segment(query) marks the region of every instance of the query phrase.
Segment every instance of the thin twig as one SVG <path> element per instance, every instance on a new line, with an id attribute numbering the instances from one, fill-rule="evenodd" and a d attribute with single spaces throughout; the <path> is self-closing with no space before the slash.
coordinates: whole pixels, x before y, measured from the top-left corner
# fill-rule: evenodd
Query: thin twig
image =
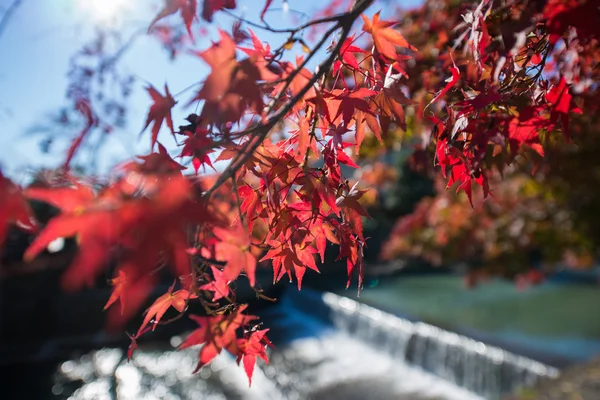
<path id="1" fill-rule="evenodd" d="M 3 32 L 8 24 L 9 21 L 14 14 L 18 7 L 22 4 L 22 0 L 14 0 L 12 4 L 6 8 L 6 9 L 4 13 L 0 19 L 0 34 L 1 36 Z"/>
<path id="2" fill-rule="evenodd" d="M 316 25 L 325 23 L 338 22 L 342 19 L 348 15 L 348 13 L 343 14 L 339 14 L 332 16 L 313 20 L 306 23 L 295 28 L 275 28 L 271 26 L 267 23 L 263 21 L 263 24 L 257 23 L 239 16 L 228 10 L 224 9 L 223 11 L 230 16 L 250 26 L 260 29 L 268 31 L 274 33 L 288 33 L 292 35 L 292 36 L 301 31 L 309 27 Z"/>

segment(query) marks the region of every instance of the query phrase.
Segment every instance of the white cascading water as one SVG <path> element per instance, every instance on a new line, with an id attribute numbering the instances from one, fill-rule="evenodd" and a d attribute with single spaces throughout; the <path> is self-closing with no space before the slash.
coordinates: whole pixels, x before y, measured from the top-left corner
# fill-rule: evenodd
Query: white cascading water
<path id="1" fill-rule="evenodd" d="M 371 343 L 381 351 L 406 363 L 420 368 L 468 390 L 489 399 L 494 399 L 519 387 L 532 385 L 541 377 L 558 377 L 558 370 L 523 356 L 519 356 L 493 346 L 439 328 L 422 322 L 412 322 L 344 297 L 329 293 L 323 293 L 323 301 L 331 310 L 331 320 L 337 329 L 365 342 Z"/>
<path id="2" fill-rule="evenodd" d="M 125 360 L 123 351 L 118 349 L 103 349 L 64 363 L 59 369 L 53 390 L 57 397 L 78 400 L 188 399 L 267 400 L 342 400 L 473 400 L 494 399 L 518 386 L 532 384 L 540 377 L 558 374 L 556 369 L 423 323 L 414 323 L 334 294 L 324 293 L 318 308 L 328 312 L 331 323 L 323 324 L 318 334 L 294 339 L 289 343 L 270 350 L 270 365 L 257 361 L 251 388 L 241 367 L 225 352 L 192 376 L 198 349 L 174 350 L 183 338 L 173 337 L 170 348 L 141 348 L 130 363 Z M 295 319 L 305 325 L 320 324 L 315 304 L 299 299 L 304 305 L 295 309 Z M 73 393 L 68 390 L 76 380 L 84 383 Z M 294 330 L 298 325 L 283 321 Z"/>

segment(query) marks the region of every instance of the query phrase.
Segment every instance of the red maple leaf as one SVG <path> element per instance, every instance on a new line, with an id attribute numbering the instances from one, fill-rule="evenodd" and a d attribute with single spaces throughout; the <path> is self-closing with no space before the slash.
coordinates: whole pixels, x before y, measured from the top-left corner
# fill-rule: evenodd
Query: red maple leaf
<path id="1" fill-rule="evenodd" d="M 337 203 L 342 206 L 347 220 L 349 221 L 354 231 L 359 238 L 364 241 L 362 220 L 361 217 L 371 218 L 368 213 L 358 201 L 368 190 L 358 190 L 355 185 L 346 195 L 342 196 L 338 199 Z"/>
<path id="2" fill-rule="evenodd" d="M 158 134 L 162 124 L 165 119 L 168 127 L 169 127 L 173 135 L 175 135 L 171 113 L 172 108 L 176 105 L 176 102 L 169 92 L 167 85 L 165 83 L 165 96 L 161 95 L 154 87 L 150 86 L 146 87 L 146 89 L 150 95 L 154 103 L 150 108 L 145 125 L 142 132 L 149 126 L 152 121 L 153 124 L 152 129 L 151 146 L 154 147 L 154 145 L 157 141 Z"/>
<path id="3" fill-rule="evenodd" d="M 263 208 L 259 191 L 254 189 L 248 185 L 245 185 L 238 188 L 239 195 L 242 200 L 240 207 L 242 214 L 244 215 L 248 225 L 248 231 L 252 232 L 254 223 L 258 215 L 262 210 Z"/>
<path id="4" fill-rule="evenodd" d="M 452 76 L 446 80 L 447 83 L 445 87 L 437 93 L 434 97 L 427 105 L 425 109 L 435 102 L 439 99 L 458 83 L 460 79 L 460 70 L 454 65 L 450 68 Z"/>
<path id="5" fill-rule="evenodd" d="M 546 95 L 546 100 L 552 104 L 550 120 L 556 124 L 560 118 L 566 137 L 570 137 L 570 131 L 569 127 L 570 123 L 570 117 L 569 113 L 573 112 L 581 114 L 582 111 L 576 107 L 572 107 L 572 96 L 569 92 L 569 88 L 565 79 L 561 77 L 558 84 L 554 85 Z"/>
<path id="6" fill-rule="evenodd" d="M 236 9 L 236 0 L 204 0 L 202 14 L 202 18 L 208 22 L 212 22 L 212 20 L 214 13 L 220 10 L 225 9 Z"/>
<path id="7" fill-rule="evenodd" d="M 173 292 L 174 287 L 174 283 L 165 294 L 156 299 L 152 305 L 147 310 L 143 322 L 138 331 L 138 336 L 154 317 L 154 322 L 151 329 L 154 330 L 156 326 L 169 308 L 172 307 L 181 313 L 183 312 L 189 299 L 198 297 L 184 289 Z"/>
<path id="8" fill-rule="evenodd" d="M 157 175 L 179 173 L 187 168 L 172 159 L 165 147 L 160 142 L 156 142 L 158 146 L 158 153 L 154 152 L 143 156 L 137 156 L 138 159 L 142 160 L 141 163 L 134 161 L 128 162 L 120 166 L 120 169 L 130 172 L 135 172 L 146 175 L 159 174 Z"/>
<path id="9" fill-rule="evenodd" d="M 193 35 L 191 30 L 191 26 L 196 15 L 197 0 L 164 0 L 164 5 L 158 15 L 153 19 L 148 28 L 148 32 L 150 32 L 156 23 L 160 20 L 179 11 L 187 29 L 189 35 L 193 40 Z"/>
<path id="10" fill-rule="evenodd" d="M 112 279 L 111 283 L 113 290 L 109 299 L 104 307 L 104 310 L 109 310 L 108 317 L 108 329 L 115 332 L 121 329 L 124 323 L 134 316 L 143 305 L 152 289 L 156 283 L 156 276 L 152 275 L 145 275 L 141 274 L 129 264 L 121 264 L 118 271 L 118 276 Z M 118 299 L 121 306 L 117 309 L 111 307 Z M 132 353 L 135 346 L 135 339 L 133 345 L 130 349 Z M 144 331 L 137 334 L 136 338 L 140 336 Z"/>
<path id="11" fill-rule="evenodd" d="M 210 282 L 199 287 L 200 290 L 205 290 L 214 292 L 212 300 L 214 302 L 218 301 L 219 299 L 227 297 L 231 291 L 231 289 L 229 286 L 230 281 L 225 278 L 223 271 L 213 266 L 211 266 L 213 277 L 213 281 Z"/>
<path id="12" fill-rule="evenodd" d="M 513 154 L 517 153 L 523 145 L 527 145 L 543 156 L 544 150 L 541 144 L 539 134 L 542 129 L 548 129 L 554 124 L 541 115 L 543 110 L 541 106 L 536 107 L 527 107 L 522 110 L 518 116 L 511 119 L 508 123 L 508 133 L 509 141 Z"/>
<path id="13" fill-rule="evenodd" d="M 227 316 L 222 315 L 216 316 L 202 316 L 190 315 L 190 318 L 196 322 L 200 327 L 192 332 L 179 347 L 181 350 L 195 345 L 204 344 L 199 353 L 199 360 L 196 368 L 193 372 L 195 373 L 203 366 L 210 362 L 217 355 L 221 352 L 223 348 L 234 350 L 234 354 L 237 354 L 236 347 L 236 331 L 244 325 L 258 318 L 256 317 L 242 314 L 248 305 L 241 305 L 237 309 Z"/>
<path id="14" fill-rule="evenodd" d="M 211 72 L 206 79 L 201 89 L 191 101 L 190 104 L 198 100 L 206 100 L 200 118 L 207 125 L 220 125 L 229 122 L 236 122 L 240 120 L 248 108 L 258 114 L 262 112 L 263 104 L 262 93 L 256 82 L 263 78 L 263 69 L 251 59 L 245 59 L 238 62 L 236 58 L 236 46 L 234 40 L 225 32 L 220 29 L 220 41 L 201 53 L 197 53 L 211 68 Z"/>
<path id="15" fill-rule="evenodd" d="M 58 237 L 78 237 L 79 249 L 73 262 L 62 277 L 63 286 L 72 291 L 86 285 L 92 285 L 114 254 L 115 247 L 119 246 L 125 251 L 118 267 L 124 270 L 127 277 L 127 288 L 122 291 L 132 295 L 131 306 L 122 316 L 117 313 L 110 314 L 109 322 L 113 326 L 121 325 L 141 305 L 156 280 L 156 275 L 150 273 L 159 261 L 166 261 L 176 276 L 189 275 L 191 268 L 188 254 L 187 229 L 190 223 L 216 222 L 203 207 L 191 198 L 192 188 L 190 181 L 179 174 L 162 179 L 154 178 L 148 187 L 141 186 L 143 195 L 129 199 L 119 190 L 119 186 L 109 187 L 88 201 L 84 190 L 75 188 L 68 191 L 64 189 L 33 190 L 27 195 L 59 205 L 64 198 L 65 210 L 58 216 L 53 218 L 25 252 L 25 259 L 32 259 L 52 241 Z"/>
<path id="16" fill-rule="evenodd" d="M 388 131 L 391 121 L 395 121 L 398 127 L 406 131 L 405 113 L 402 105 L 408 105 L 412 103 L 404 94 L 401 90 L 391 83 L 390 86 L 382 88 L 374 97 L 372 102 L 373 108 L 370 115 L 366 111 L 362 114 L 366 119 L 367 124 L 382 144 L 381 132 L 385 133 Z M 373 115 L 378 115 L 380 129 L 375 125 Z"/>
<path id="17" fill-rule="evenodd" d="M 261 20 L 264 20 L 265 15 L 271 5 L 273 0 L 266 0 L 263 8 L 260 15 Z"/>
<path id="18" fill-rule="evenodd" d="M 484 198 L 487 198 L 489 191 L 489 187 L 486 175 L 480 171 L 473 171 L 469 169 L 466 163 L 463 161 L 452 167 L 448 182 L 448 187 L 452 186 L 456 182 L 460 182 L 457 188 L 456 192 L 463 190 L 466 194 L 472 207 L 473 207 L 472 194 L 472 182 L 474 181 L 483 187 Z"/>
<path id="19" fill-rule="evenodd" d="M 315 256 L 318 252 L 314 247 L 308 244 L 307 237 L 308 231 L 305 229 L 299 229 L 294 231 L 289 240 L 280 241 L 278 240 L 273 240 L 269 242 L 271 248 L 260 261 L 271 259 L 274 272 L 274 283 L 277 282 L 287 273 L 291 282 L 293 273 L 296 278 L 299 290 L 301 289 L 302 281 L 307 267 L 317 272 L 319 272 L 315 262 Z"/>
<path id="20" fill-rule="evenodd" d="M 312 78 L 312 73 L 306 68 L 302 68 L 299 73 L 297 73 L 291 81 L 289 85 L 287 85 L 286 79 L 295 72 L 297 67 L 301 65 L 303 61 L 303 57 L 297 55 L 295 65 L 290 62 L 281 62 L 283 71 L 282 70 L 281 82 L 274 87 L 272 94 L 275 95 L 281 92 L 286 87 L 292 97 L 294 97 L 299 94 Z M 304 107 L 305 101 L 316 97 L 317 93 L 314 87 L 311 87 L 303 97 L 297 104 L 296 110 L 300 110 Z"/>
<path id="21" fill-rule="evenodd" d="M 125 224 L 135 217 L 135 213 L 127 212 L 120 216 L 112 211 L 122 204 L 111 192 L 107 191 L 96 197 L 92 190 L 82 184 L 76 184 L 72 187 L 66 188 L 30 188 L 24 193 L 27 197 L 46 202 L 60 208 L 62 212 L 59 216 L 52 218 L 50 221 L 25 252 L 24 259 L 31 260 L 48 246 L 50 242 L 60 237 L 78 237 L 79 251 L 72 264 L 63 276 L 63 286 L 69 290 L 75 289 L 85 284 L 92 285 L 96 275 L 107 262 L 110 256 L 110 247 L 116 243 Z"/>
<path id="22" fill-rule="evenodd" d="M 238 365 L 242 361 L 249 381 L 250 386 L 252 382 L 253 371 L 256 363 L 256 358 L 258 357 L 264 360 L 268 365 L 268 357 L 266 353 L 266 346 L 272 343 L 266 338 L 266 334 L 270 329 L 264 329 L 252 332 L 249 338 L 238 339 L 237 344 L 237 349 L 238 353 L 237 360 Z"/>
<path id="23" fill-rule="evenodd" d="M 1 247 L 6 239 L 9 226 L 16 226 L 23 230 L 31 232 L 35 230 L 36 226 L 32 217 L 31 211 L 19 187 L 15 185 L 12 181 L 4 177 L 0 170 L 0 245 Z"/>
<path id="24" fill-rule="evenodd" d="M 125 302 L 123 300 L 124 288 L 127 281 L 127 277 L 125 271 L 121 269 L 118 272 L 118 276 L 110 280 L 113 287 L 113 291 L 109 299 L 105 305 L 103 310 L 107 309 L 118 300 L 120 300 L 121 307 L 121 313 L 125 312 L 124 311 Z"/>
<path id="25" fill-rule="evenodd" d="M 342 66 L 346 66 L 355 69 L 359 69 L 359 65 L 355 55 L 355 53 L 365 53 L 365 51 L 360 48 L 353 45 L 355 38 L 353 34 L 345 40 L 340 49 L 340 54 L 339 52 L 340 59 L 336 60 L 333 65 L 332 71 L 335 76 L 338 73 Z"/>
<path id="26" fill-rule="evenodd" d="M 213 231 L 218 240 L 215 244 L 215 258 L 220 261 L 226 261 L 227 264 L 223 272 L 224 279 L 227 281 L 235 280 L 243 270 L 247 276 L 251 286 L 255 286 L 256 259 L 250 251 L 251 239 L 246 228 L 240 222 L 232 229 L 224 229 L 216 226 Z"/>
<path id="27" fill-rule="evenodd" d="M 323 97 L 327 103 L 332 122 L 336 124 L 337 120 L 340 116 L 345 127 L 349 126 L 350 122 L 355 116 L 356 111 L 373 114 L 369 102 L 370 98 L 375 96 L 378 92 L 364 88 L 360 88 L 355 90 L 345 90 L 335 89 Z"/>
<path id="28" fill-rule="evenodd" d="M 562 35 L 566 33 L 569 27 L 575 27 L 578 35 L 581 39 L 590 40 L 593 38 L 600 38 L 600 24 L 598 24 L 598 7 L 597 0 L 550 0 L 546 3 L 543 14 L 546 19 L 547 30 L 550 35 L 550 40 L 552 44 L 556 43 Z"/>
<path id="29" fill-rule="evenodd" d="M 197 127 L 196 132 L 184 131 L 179 134 L 187 136 L 184 140 L 184 145 L 179 157 L 185 157 L 189 156 L 192 157 L 192 162 L 195 172 L 198 173 L 199 168 L 204 165 L 208 165 L 210 167 L 216 172 L 216 171 L 210 159 L 209 155 L 215 151 L 211 149 L 212 141 L 208 136 L 208 130 Z"/>
<path id="30" fill-rule="evenodd" d="M 394 45 L 413 50 L 417 50 L 415 47 L 411 46 L 399 32 L 391 28 L 396 22 L 380 20 L 380 12 L 376 12 L 371 20 L 363 14 L 362 16 L 364 23 L 362 30 L 371 34 L 376 48 L 379 53 L 391 60 L 397 60 L 397 55 Z"/>
<path id="31" fill-rule="evenodd" d="M 270 58 L 272 57 L 270 45 L 267 43 L 263 44 L 263 42 L 257 37 L 253 31 L 249 29 L 251 40 L 252 38 L 252 44 L 254 48 L 247 48 L 239 47 L 243 52 L 252 58 L 256 58 L 261 59 Z"/>

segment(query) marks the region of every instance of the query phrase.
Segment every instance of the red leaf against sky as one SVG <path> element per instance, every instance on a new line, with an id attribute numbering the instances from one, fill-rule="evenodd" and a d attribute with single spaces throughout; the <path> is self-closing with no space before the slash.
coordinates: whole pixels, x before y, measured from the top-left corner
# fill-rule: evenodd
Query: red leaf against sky
<path id="1" fill-rule="evenodd" d="M 271 5 L 273 1 L 274 0 L 266 0 L 263 8 L 260 15 L 261 20 L 264 20 L 265 15 Z"/>
<path id="2" fill-rule="evenodd" d="M 150 32 L 156 23 L 160 20 L 179 11 L 186 27 L 189 35 L 193 39 L 191 28 L 191 26 L 196 15 L 197 0 L 164 0 L 164 5 L 160 12 L 152 21 L 149 26 L 148 32 Z"/>
<path id="3" fill-rule="evenodd" d="M 158 134 L 162 124 L 165 119 L 168 127 L 169 127 L 173 135 L 175 135 L 171 113 L 172 108 L 176 105 L 176 102 L 169 92 L 167 85 L 165 83 L 165 96 L 162 95 L 152 86 L 145 87 L 154 102 L 150 108 L 145 125 L 142 132 L 149 126 L 152 121 L 153 124 L 152 129 L 151 146 L 154 147 L 154 145 L 157 141 Z"/>
<path id="4" fill-rule="evenodd" d="M 265 60 L 263 59 L 272 57 L 270 45 L 267 43 L 263 44 L 263 42 L 255 35 L 253 31 L 249 29 L 251 40 L 252 38 L 252 44 L 254 48 L 245 48 L 239 47 L 243 52 L 249 56 L 254 59 L 260 59 Z"/>
<path id="5" fill-rule="evenodd" d="M 202 18 L 208 22 L 212 22 L 212 20 L 214 13 L 220 10 L 225 9 L 236 9 L 236 0 L 204 0 L 203 5 L 202 14 Z"/>
<path id="6" fill-rule="evenodd" d="M 361 88 L 354 90 L 349 90 L 335 89 L 328 93 L 323 97 L 327 103 L 329 112 L 332 122 L 336 123 L 339 117 L 344 126 L 348 127 L 352 119 L 354 118 L 356 111 L 360 111 L 373 114 L 369 102 L 370 98 L 375 96 L 378 92 L 365 88 Z"/>
<path id="7" fill-rule="evenodd" d="M 83 140 L 86 136 L 98 122 L 96 117 L 88 100 L 78 99 L 75 107 L 80 114 L 85 120 L 85 125 L 80 132 L 78 136 L 74 139 L 69 148 L 67 152 L 67 156 L 64 165 L 67 170 L 70 164 L 70 163 L 83 142 Z"/>
<path id="8" fill-rule="evenodd" d="M 121 169 L 130 172 L 137 172 L 146 175 L 154 175 L 173 174 L 180 173 L 187 168 L 185 167 L 175 161 L 168 153 L 165 147 L 160 142 L 156 142 L 158 146 L 158 153 L 154 152 L 143 156 L 137 156 L 138 159 L 142 160 L 141 163 L 134 161 L 128 162 L 122 165 Z"/>
<path id="9" fill-rule="evenodd" d="M 411 46 L 399 32 L 390 27 L 396 22 L 380 20 L 380 12 L 376 12 L 371 20 L 363 14 L 362 16 L 364 23 L 362 30 L 371 34 L 376 48 L 382 55 L 391 60 L 397 60 L 397 54 L 394 46 L 396 45 L 403 48 L 408 48 L 412 50 L 417 50 L 415 47 Z"/>
<path id="10" fill-rule="evenodd" d="M 294 78 L 289 85 L 288 89 L 292 97 L 296 96 L 308 83 L 311 79 L 313 75 L 307 68 L 303 68 Z M 284 80 L 295 71 L 297 67 L 303 63 L 303 57 L 297 55 L 295 65 L 290 62 L 283 63 L 283 73 L 280 79 Z M 316 97 L 317 93 L 314 87 L 311 87 L 300 102 L 297 105 L 296 109 L 300 110 L 304 108 L 305 101 Z M 280 93 L 286 85 L 286 81 L 283 81 L 274 87 L 273 94 Z"/>
<path id="11" fill-rule="evenodd" d="M 213 281 L 210 282 L 199 287 L 200 290 L 205 290 L 214 292 L 212 300 L 214 302 L 218 301 L 219 299 L 227 297 L 231 291 L 229 284 L 230 281 L 225 278 L 223 271 L 213 266 L 211 266 L 213 277 Z"/>
<path id="12" fill-rule="evenodd" d="M 225 32 L 220 30 L 220 41 L 201 53 L 197 53 L 211 68 L 211 72 L 206 79 L 203 86 L 190 103 L 204 99 L 205 103 L 200 117 L 205 125 L 220 125 L 229 122 L 238 122 L 248 109 L 259 115 L 262 111 L 263 105 L 262 94 L 257 84 L 267 73 L 265 69 L 250 59 L 245 59 L 238 62 L 236 58 L 236 46 L 234 40 Z"/>
<path id="13" fill-rule="evenodd" d="M 333 75 L 337 74 L 343 65 L 345 65 L 353 69 L 358 69 L 359 65 L 355 55 L 355 53 L 365 53 L 365 51 L 360 48 L 356 46 L 352 45 L 355 39 L 354 34 L 345 40 L 340 49 L 340 59 L 336 60 L 333 65 L 332 69 Z"/>
<path id="14" fill-rule="evenodd" d="M 199 167 L 207 165 L 210 167 L 216 172 L 216 171 L 210 159 L 209 155 L 215 151 L 210 148 L 213 142 L 208 136 L 208 131 L 205 129 L 197 127 L 196 132 L 186 131 L 188 130 L 179 133 L 186 136 L 183 148 L 180 154 L 180 157 L 192 157 L 192 162 L 195 172 L 198 173 Z"/>

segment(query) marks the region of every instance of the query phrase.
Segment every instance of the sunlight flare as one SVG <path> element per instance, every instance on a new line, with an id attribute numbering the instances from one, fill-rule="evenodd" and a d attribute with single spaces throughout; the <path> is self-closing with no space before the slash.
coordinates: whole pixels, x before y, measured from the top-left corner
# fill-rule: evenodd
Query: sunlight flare
<path id="1" fill-rule="evenodd" d="M 108 23 L 115 20 L 126 8 L 127 0 L 79 0 L 80 7 L 96 21 L 102 23 Z"/>

